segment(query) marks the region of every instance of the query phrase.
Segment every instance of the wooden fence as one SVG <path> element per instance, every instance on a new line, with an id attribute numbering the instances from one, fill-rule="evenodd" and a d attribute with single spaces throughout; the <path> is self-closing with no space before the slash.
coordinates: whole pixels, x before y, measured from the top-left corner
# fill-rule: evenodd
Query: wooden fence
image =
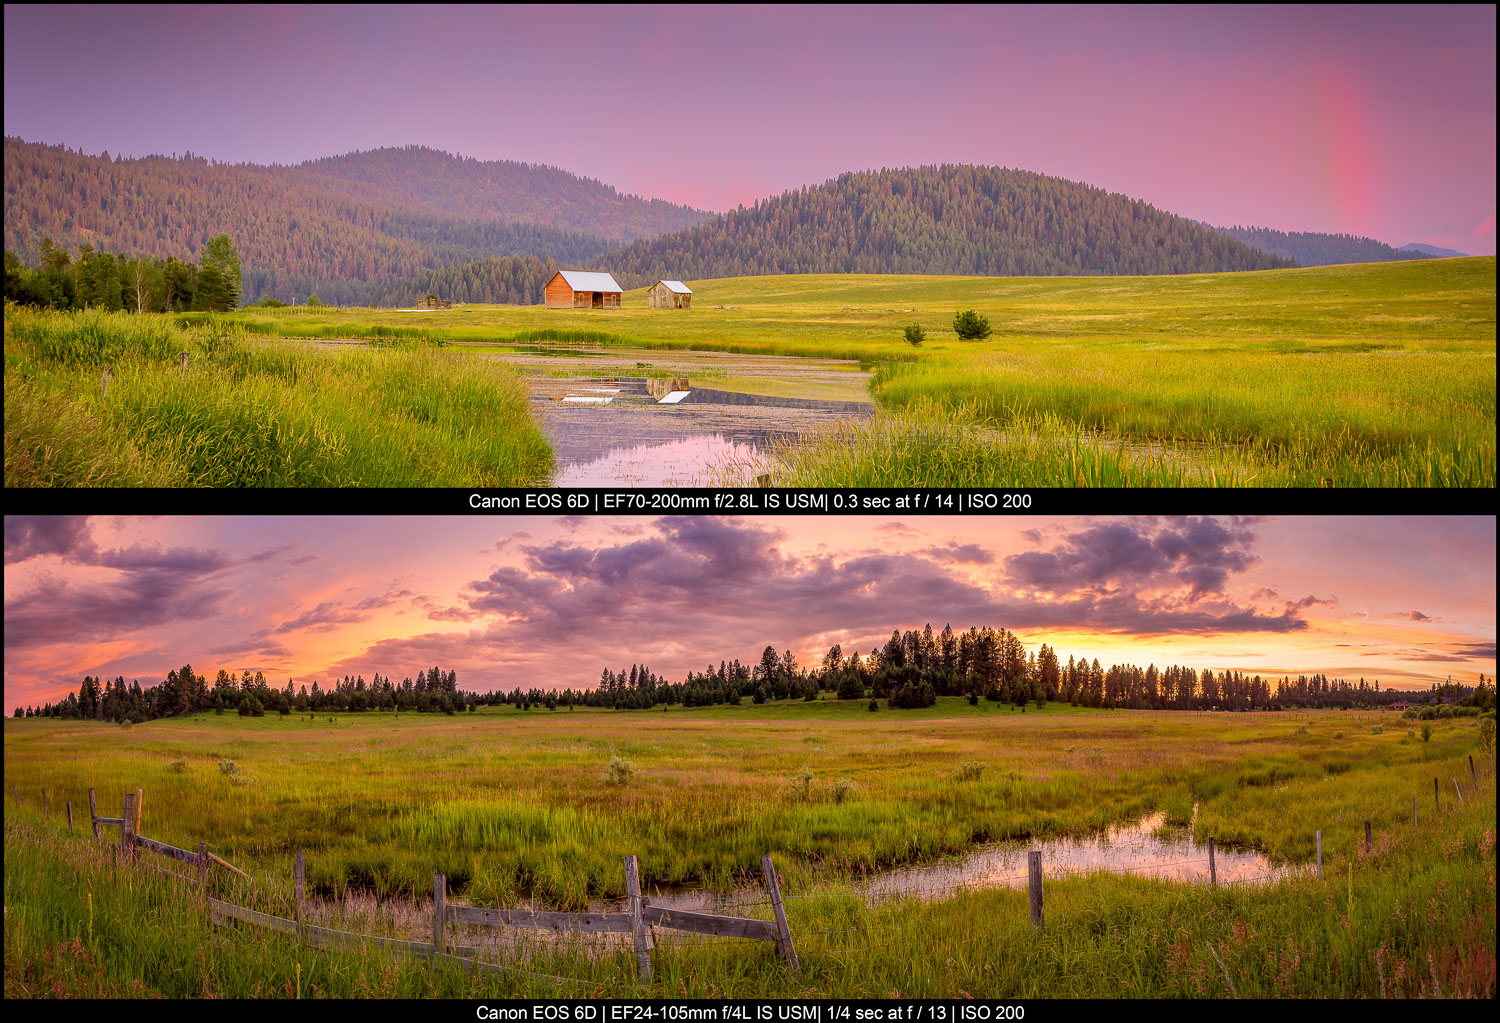
<path id="1" fill-rule="evenodd" d="M 101 826 L 120 827 L 120 855 L 133 860 L 137 849 L 143 849 L 194 867 L 195 877 L 151 863 L 141 864 L 173 879 L 197 886 L 216 926 L 238 923 L 296 936 L 305 943 L 322 948 L 377 948 L 393 954 L 416 955 L 479 969 L 525 973 L 529 972 L 472 959 L 478 950 L 470 946 L 454 946 L 445 939 L 448 925 L 527 928 L 576 933 L 616 933 L 632 935 L 639 979 L 650 982 L 652 975 L 653 928 L 711 936 L 773 941 L 794 977 L 801 978 L 801 969 L 782 903 L 779 878 L 769 853 L 762 858 L 762 871 L 773 910 L 774 920 L 727 916 L 651 906 L 640 890 L 638 862 L 634 854 L 623 858 L 629 908 L 628 912 L 584 913 L 496 909 L 448 904 L 445 875 L 434 875 L 432 942 L 421 942 L 347 932 L 308 924 L 303 920 L 306 896 L 304 851 L 297 851 L 294 863 L 295 918 L 287 919 L 215 899 L 208 895 L 209 868 L 216 863 L 246 877 L 244 872 L 209 852 L 202 841 L 193 852 L 139 834 L 143 790 L 125 795 L 121 817 L 100 817 L 94 790 L 89 790 L 90 818 L 95 837 L 101 837 Z M 19 806 L 19 794 L 13 786 L 13 794 Z M 69 830 L 73 823 L 69 804 Z"/>

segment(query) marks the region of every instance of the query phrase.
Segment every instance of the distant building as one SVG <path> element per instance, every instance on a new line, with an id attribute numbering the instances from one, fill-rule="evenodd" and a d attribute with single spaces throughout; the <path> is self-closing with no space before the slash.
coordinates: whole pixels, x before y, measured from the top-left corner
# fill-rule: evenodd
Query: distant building
<path id="1" fill-rule="evenodd" d="M 692 291 L 679 281 L 660 280 L 656 282 L 648 292 L 649 307 L 654 308 L 691 308 Z"/>
<path id="2" fill-rule="evenodd" d="M 436 309 L 451 309 L 453 304 L 451 300 L 441 299 L 434 295 L 430 294 L 421 300 L 414 304 L 416 308 Z"/>
<path id="3" fill-rule="evenodd" d="M 1398 701 L 1387 705 L 1389 709 L 1394 709 L 1399 710 L 1410 709 L 1412 705 L 1410 703 L 1403 701 Z"/>
<path id="4" fill-rule="evenodd" d="M 546 308 L 618 309 L 621 305 L 622 290 L 610 273 L 572 270 L 559 270 L 544 288 L 544 303 Z"/>

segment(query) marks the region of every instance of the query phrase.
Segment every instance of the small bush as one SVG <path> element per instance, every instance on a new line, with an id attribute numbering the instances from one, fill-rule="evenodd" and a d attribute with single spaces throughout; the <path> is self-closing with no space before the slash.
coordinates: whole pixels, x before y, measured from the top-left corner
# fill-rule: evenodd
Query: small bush
<path id="1" fill-rule="evenodd" d="M 956 335 L 962 340 L 982 340 L 990 337 L 992 332 L 988 319 L 971 309 L 956 314 L 953 323 L 953 329 Z"/>
<path id="2" fill-rule="evenodd" d="M 623 786 L 632 780 L 635 776 L 635 768 L 631 761 L 614 756 L 610 761 L 603 777 L 604 784 L 612 786 Z"/>
<path id="3" fill-rule="evenodd" d="M 1451 719 L 1454 715 L 1453 709 L 1449 706 L 1445 705 L 1438 709 L 1435 716 L 1439 719 Z"/>
<path id="4" fill-rule="evenodd" d="M 1496 730 L 1496 723 L 1493 717 L 1483 718 L 1479 723 L 1479 736 L 1481 748 L 1488 755 L 1493 749 L 1495 744 Z"/>
<path id="5" fill-rule="evenodd" d="M 868 705 L 868 710 L 872 712 L 878 711 L 879 707 L 878 700 L 874 698 L 871 698 Z"/>
<path id="6" fill-rule="evenodd" d="M 920 347 L 926 339 L 926 335 L 919 323 L 913 323 L 904 328 L 903 339 L 910 345 L 914 347 Z"/>
<path id="7" fill-rule="evenodd" d="M 168 765 L 168 769 L 175 773 L 181 774 L 186 772 L 187 768 L 187 762 L 183 759 L 176 759 Z"/>
<path id="8" fill-rule="evenodd" d="M 1294 734 L 1299 735 L 1306 735 L 1311 733 L 1307 723 L 1303 722 L 1299 726 L 1295 731 Z"/>
<path id="9" fill-rule="evenodd" d="M 850 778 L 845 777 L 839 779 L 831 784 L 829 788 L 829 794 L 835 804 L 842 804 L 854 794 L 859 786 Z"/>
<path id="10" fill-rule="evenodd" d="M 1371 729 L 1372 734 L 1383 734 L 1384 728 L 1383 724 L 1374 724 Z"/>
<path id="11" fill-rule="evenodd" d="M 240 774 L 240 769 L 236 762 L 227 759 L 218 761 L 218 768 L 221 774 L 227 776 L 234 776 Z"/>
<path id="12" fill-rule="evenodd" d="M 959 782 L 976 781 L 981 777 L 986 765 L 981 762 L 973 761 L 966 761 L 958 766 L 954 771 L 954 779 Z"/>
<path id="13" fill-rule="evenodd" d="M 1430 741 L 1433 731 L 1433 726 L 1427 723 L 1423 723 L 1420 729 L 1421 738 L 1425 742 Z"/>
<path id="14" fill-rule="evenodd" d="M 813 775 L 811 771 L 805 769 L 788 780 L 788 792 L 794 801 L 803 802 L 810 801 L 813 790 Z"/>

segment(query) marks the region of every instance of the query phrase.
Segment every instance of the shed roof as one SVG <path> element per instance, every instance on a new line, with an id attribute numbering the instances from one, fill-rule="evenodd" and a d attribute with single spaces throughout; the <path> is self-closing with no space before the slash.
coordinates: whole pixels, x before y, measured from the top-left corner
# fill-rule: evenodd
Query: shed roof
<path id="1" fill-rule="evenodd" d="M 657 282 L 663 285 L 673 292 L 679 294 L 692 294 L 692 291 L 680 281 L 668 280 L 662 280 Z"/>
<path id="2" fill-rule="evenodd" d="M 558 272 L 573 291 L 586 292 L 608 292 L 619 293 L 623 290 L 610 273 L 573 270 L 559 270 Z"/>

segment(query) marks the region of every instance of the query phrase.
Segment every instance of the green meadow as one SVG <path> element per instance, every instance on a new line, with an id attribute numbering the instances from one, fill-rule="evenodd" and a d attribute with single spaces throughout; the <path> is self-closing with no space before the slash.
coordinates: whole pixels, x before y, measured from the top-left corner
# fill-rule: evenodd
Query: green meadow
<path id="1" fill-rule="evenodd" d="M 1495 258 L 1480 257 L 1275 271 L 1157 277 L 1009 278 L 831 275 L 771 276 L 693 282 L 693 309 L 649 310 L 643 289 L 626 293 L 621 310 L 549 310 L 536 306 L 473 306 L 430 312 L 315 307 L 154 318 L 173 338 L 158 351 L 139 339 L 140 365 L 123 385 L 132 398 L 108 404 L 98 399 L 98 365 L 38 340 L 37 314 L 7 310 L 7 480 L 18 484 L 163 481 L 470 485 L 544 478 L 548 460 L 527 420 L 523 389 L 485 346 L 524 343 L 850 359 L 875 370 L 870 388 L 882 411 L 862 423 L 841 425 L 783 453 L 775 483 L 789 485 L 1491 487 L 1495 485 Z M 164 428 L 142 410 L 182 391 L 165 351 L 228 330 L 260 364 L 191 391 L 227 420 L 220 435 L 184 410 Z M 711 387 L 795 396 L 787 377 L 730 365 L 703 376 Z M 238 445 L 275 452 L 284 468 L 268 477 L 247 480 L 229 453 Z M 955 311 L 971 308 L 988 317 L 994 334 L 985 341 L 961 341 L 950 330 Z M 329 351 L 287 339 L 364 341 L 407 352 Z M 287 391 L 281 351 L 314 386 Z M 850 396 L 824 373 L 814 396 Z M 914 321 L 929 339 L 914 349 L 900 335 Z M 214 450 L 207 466 L 180 449 L 196 442 Z M 265 437 L 247 427 L 269 416 L 282 426 Z M 79 314 L 77 333 L 97 332 L 90 314 Z M 357 448 L 354 459 L 329 448 Z"/>
<path id="2" fill-rule="evenodd" d="M 509 368 L 403 338 L 384 347 L 326 351 L 257 337 L 219 319 L 194 320 L 184 328 L 172 316 L 98 312 L 60 313 L 7 306 L 5 321 L 5 481 L 7 486 L 259 486 L 292 487 L 479 485 L 520 486 L 546 482 L 554 458 L 531 415 L 525 386 Z"/>
<path id="3" fill-rule="evenodd" d="M 1381 712 L 1196 713 L 1088 710 L 1053 704 L 1027 712 L 947 698 L 920 712 L 830 700 L 651 712 L 492 709 L 453 716 L 370 714 L 252 719 L 209 715 L 123 726 L 46 719 L 5 721 L 5 776 L 23 804 L 6 812 L 6 996 L 58 994 L 400 995 L 595 994 L 897 996 L 1493 996 L 1495 983 L 1494 794 L 1477 718 L 1438 720 L 1425 742 L 1416 723 Z M 622 855 L 638 855 L 646 888 L 688 882 L 724 892 L 757 882 L 760 854 L 777 858 L 805 976 L 795 983 L 768 944 L 720 940 L 658 946 L 654 987 L 636 982 L 629 948 L 533 947 L 527 960 L 500 959 L 568 982 L 530 976 L 475 977 L 374 954 L 318 952 L 244 930 L 214 943 L 203 911 L 171 883 L 112 863 L 82 823 L 70 838 L 61 819 L 65 800 L 79 813 L 95 787 L 103 814 L 117 813 L 126 792 L 143 789 L 143 834 L 193 849 L 197 840 L 252 875 L 248 883 L 219 872 L 222 897 L 289 916 L 292 857 L 302 848 L 314 897 L 349 912 L 372 896 L 408 905 L 419 925 L 434 873 L 446 873 L 454 899 L 478 905 L 513 905 L 532 897 L 564 909 L 623 892 Z M 1315 830 L 1323 833 L 1323 875 L 1217 888 L 1111 872 L 1047 880 L 1047 931 L 1031 931 L 1024 890 L 972 888 L 929 899 L 848 899 L 849 883 L 871 870 L 934 861 L 991 840 L 1081 836 L 1152 813 L 1222 847 L 1256 849 L 1274 863 L 1312 864 Z M 1432 778 L 1442 779 L 1441 810 L 1433 811 Z M 1363 821 L 1371 821 L 1376 842 L 1365 850 Z M 1480 766 L 1477 786 L 1468 781 L 1468 756 Z"/>

